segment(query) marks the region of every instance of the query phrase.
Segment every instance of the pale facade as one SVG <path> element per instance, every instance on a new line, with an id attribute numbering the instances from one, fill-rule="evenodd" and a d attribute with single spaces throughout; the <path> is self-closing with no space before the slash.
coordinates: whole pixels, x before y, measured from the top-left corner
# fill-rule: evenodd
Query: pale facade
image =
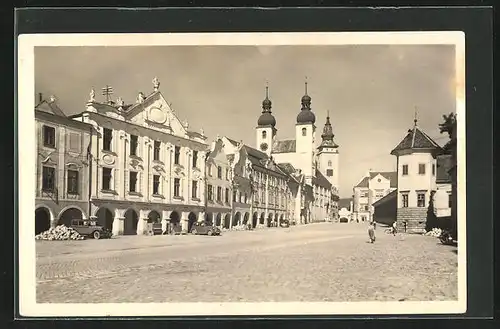
<path id="1" fill-rule="evenodd" d="M 373 220 L 373 215 L 374 211 L 373 204 L 393 191 L 397 188 L 398 172 L 368 172 L 353 189 L 353 214 L 352 219 L 358 222 L 369 221 Z"/>
<path id="2" fill-rule="evenodd" d="M 36 148 L 35 152 L 36 166 L 35 216 L 35 235 L 55 226 L 63 224 L 69 226 L 72 219 L 87 219 L 89 212 L 89 185 L 90 175 L 87 157 L 87 150 L 91 142 L 91 137 L 94 133 L 93 126 L 69 119 L 58 106 L 54 97 L 47 101 L 42 99 L 40 94 L 39 104 L 35 108 Z"/>
<path id="3" fill-rule="evenodd" d="M 433 191 L 437 190 L 436 175 L 437 170 L 436 163 L 436 156 L 442 152 L 441 147 L 436 143 L 418 127 L 416 119 L 413 128 L 409 130 L 405 137 L 391 153 L 396 156 L 398 169 L 397 192 L 397 224 L 400 229 L 410 233 L 421 233 L 425 232 L 429 202 Z"/>
<path id="4" fill-rule="evenodd" d="M 187 232 L 195 221 L 205 218 L 204 210 L 205 186 L 205 159 L 208 146 L 203 131 L 197 132 L 190 130 L 188 122 L 181 122 L 177 114 L 169 105 L 159 90 L 159 83 L 156 77 L 153 81 L 153 92 L 146 96 L 142 92 L 138 95 L 135 103 L 126 105 L 120 97 L 117 101 L 97 102 L 92 90 L 85 112 L 73 116 L 73 120 L 88 123 L 95 127 L 100 134 L 92 138 L 92 185 L 91 195 L 92 213 L 101 225 L 111 229 L 115 235 L 130 234 L 145 234 L 149 223 L 159 222 L 164 219 L 175 225 L 181 225 L 183 230 Z"/>

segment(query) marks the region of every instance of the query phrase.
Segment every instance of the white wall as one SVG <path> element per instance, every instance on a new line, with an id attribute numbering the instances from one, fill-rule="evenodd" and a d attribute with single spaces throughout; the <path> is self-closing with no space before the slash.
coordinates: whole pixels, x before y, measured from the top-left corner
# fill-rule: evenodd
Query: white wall
<path id="1" fill-rule="evenodd" d="M 430 191 L 436 189 L 435 176 L 436 171 L 432 172 L 432 165 L 436 166 L 436 161 L 430 153 L 411 153 L 413 154 L 402 155 L 399 157 L 398 164 L 398 207 L 402 207 L 402 201 L 401 192 L 408 191 L 409 193 L 408 208 L 417 207 L 417 195 L 416 191 L 423 190 L 421 191 L 426 191 L 426 206 L 427 208 L 430 196 Z M 425 164 L 426 168 L 424 176 L 418 173 L 420 163 Z M 408 175 L 403 175 L 403 166 L 408 164 Z"/>
<path id="2" fill-rule="evenodd" d="M 260 127 L 256 128 L 256 143 L 255 148 L 269 155 L 271 154 L 274 139 L 273 135 L 273 131 L 272 127 Z M 267 149 L 265 151 L 261 149 L 261 144 L 263 144 L 264 143 L 268 144 L 267 145 Z M 262 133 L 266 131 L 266 138 L 263 138 Z"/>

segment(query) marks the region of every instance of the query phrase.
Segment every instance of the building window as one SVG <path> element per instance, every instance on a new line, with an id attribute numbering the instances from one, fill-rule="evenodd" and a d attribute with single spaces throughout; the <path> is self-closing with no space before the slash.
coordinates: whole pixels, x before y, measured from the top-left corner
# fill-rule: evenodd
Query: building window
<path id="1" fill-rule="evenodd" d="M 222 199 L 222 189 L 219 185 L 217 188 L 217 200 L 219 203 Z"/>
<path id="2" fill-rule="evenodd" d="M 267 132 L 266 131 L 262 131 L 262 139 L 266 139 L 267 137 Z"/>
<path id="3" fill-rule="evenodd" d="M 159 195 L 160 181 L 160 175 L 153 175 L 153 195 Z"/>
<path id="4" fill-rule="evenodd" d="M 401 195 L 402 199 L 402 208 L 407 208 L 408 206 L 408 197 L 409 197 L 407 193 Z"/>
<path id="5" fill-rule="evenodd" d="M 154 147 L 153 160 L 158 161 L 160 160 L 161 142 L 159 141 L 154 141 Z"/>
<path id="6" fill-rule="evenodd" d="M 246 192 L 244 195 L 244 203 L 247 203 L 248 196 Z"/>
<path id="7" fill-rule="evenodd" d="M 369 210 L 369 206 L 367 205 L 365 205 L 364 208 L 365 211 L 368 211 Z"/>
<path id="8" fill-rule="evenodd" d="M 212 176 L 212 165 L 210 164 L 208 164 L 208 172 L 209 176 Z"/>
<path id="9" fill-rule="evenodd" d="M 217 178 L 222 179 L 222 167 L 218 166 L 217 169 Z"/>
<path id="10" fill-rule="evenodd" d="M 226 188 L 225 191 L 225 203 L 229 203 L 229 199 L 230 193 L 228 188 Z"/>
<path id="11" fill-rule="evenodd" d="M 55 169 L 56 168 L 43 166 L 42 179 L 42 190 L 45 191 L 54 191 L 55 187 Z"/>
<path id="12" fill-rule="evenodd" d="M 69 133 L 69 150 L 76 153 L 78 153 L 82 150 L 80 148 L 81 138 L 80 134 L 76 133 Z"/>
<path id="13" fill-rule="evenodd" d="M 55 127 L 43 126 L 43 140 L 44 146 L 48 147 L 55 148 Z"/>
<path id="14" fill-rule="evenodd" d="M 178 164 L 180 163 L 179 159 L 180 161 L 180 148 L 179 146 L 175 146 L 174 155 L 174 164 Z"/>
<path id="15" fill-rule="evenodd" d="M 197 187 L 198 183 L 197 185 L 198 182 L 196 181 L 192 181 L 192 198 L 195 199 L 197 198 L 197 191 L 198 185 Z"/>
<path id="16" fill-rule="evenodd" d="M 137 184 L 137 172 L 133 171 L 130 171 L 129 174 L 129 191 L 132 192 L 136 192 Z"/>
<path id="17" fill-rule="evenodd" d="M 70 194 L 78 194 L 78 180 L 79 172 L 75 170 L 68 170 L 67 175 L 67 193 Z"/>
<path id="18" fill-rule="evenodd" d="M 307 134 L 307 129 L 306 128 L 302 128 L 302 136 L 306 136 Z"/>
<path id="19" fill-rule="evenodd" d="M 208 192 L 208 199 L 209 201 L 213 201 L 213 190 L 212 185 L 209 184 L 207 188 Z"/>
<path id="20" fill-rule="evenodd" d="M 225 174 L 226 176 L 226 180 L 229 180 L 229 168 L 226 168 Z"/>
<path id="21" fill-rule="evenodd" d="M 180 179 L 178 178 L 174 178 L 174 197 L 180 197 Z"/>
<path id="22" fill-rule="evenodd" d="M 434 164 L 432 164 L 432 175 L 435 176 L 436 174 L 436 165 Z"/>
<path id="23" fill-rule="evenodd" d="M 103 129 L 103 150 L 110 151 L 111 151 L 112 137 L 112 133 L 113 133 L 112 129 L 104 128 Z"/>
<path id="24" fill-rule="evenodd" d="M 109 190 L 111 189 L 111 185 L 112 169 L 110 168 L 102 168 L 102 189 L 105 190 Z"/>
<path id="25" fill-rule="evenodd" d="M 333 169 L 328 169 L 327 168 L 326 173 L 328 177 L 332 177 L 333 175 Z"/>
<path id="26" fill-rule="evenodd" d="M 382 198 L 384 195 L 384 190 L 375 190 L 375 197 L 378 198 Z"/>
<path id="27" fill-rule="evenodd" d="M 330 159 L 328 162 L 328 166 L 331 167 L 332 166 L 332 162 Z"/>
<path id="28" fill-rule="evenodd" d="M 448 193 L 448 208 L 452 208 L 453 203 L 452 194 L 450 193 Z"/>
<path id="29" fill-rule="evenodd" d="M 237 200 L 237 191 L 233 191 L 233 202 L 236 202 Z"/>
<path id="30" fill-rule="evenodd" d="M 421 175 L 425 175 L 426 169 L 426 165 L 424 164 L 419 164 L 418 170 L 418 174 Z"/>
<path id="31" fill-rule="evenodd" d="M 425 207 L 425 193 L 420 192 L 418 193 L 417 194 L 417 207 Z"/>
<path id="32" fill-rule="evenodd" d="M 402 175 L 408 175 L 408 164 L 407 166 L 406 164 L 402 166 Z"/>
<path id="33" fill-rule="evenodd" d="M 365 191 L 366 192 L 361 192 L 360 196 L 364 198 L 367 197 L 368 197 L 369 193 Z"/>
<path id="34" fill-rule="evenodd" d="M 136 156 L 137 155 L 138 137 L 139 136 L 134 135 L 130 135 L 130 155 Z"/>
<path id="35" fill-rule="evenodd" d="M 195 168 L 197 168 L 198 155 L 198 151 L 193 151 L 192 163 L 192 167 Z"/>

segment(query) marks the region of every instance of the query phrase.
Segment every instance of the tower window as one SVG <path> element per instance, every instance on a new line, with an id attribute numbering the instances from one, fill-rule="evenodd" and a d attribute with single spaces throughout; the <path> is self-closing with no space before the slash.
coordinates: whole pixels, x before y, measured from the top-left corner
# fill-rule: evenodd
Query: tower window
<path id="1" fill-rule="evenodd" d="M 422 193 L 417 193 L 417 206 L 420 207 L 425 207 L 425 193 L 420 192 Z"/>
<path id="2" fill-rule="evenodd" d="M 266 131 L 262 131 L 262 139 L 266 139 L 267 137 L 267 132 Z"/>
<path id="3" fill-rule="evenodd" d="M 408 175 L 408 164 L 407 166 L 406 164 L 402 166 L 402 175 Z"/>
<path id="4" fill-rule="evenodd" d="M 418 174 L 421 175 L 425 175 L 426 171 L 426 165 L 424 164 L 419 164 Z"/>
<path id="5" fill-rule="evenodd" d="M 307 129 L 306 128 L 302 128 L 302 136 L 306 136 L 307 134 Z"/>
<path id="6" fill-rule="evenodd" d="M 326 174 L 328 177 L 332 177 L 333 175 L 333 169 L 328 169 L 326 170 Z"/>
<path id="7" fill-rule="evenodd" d="M 328 162 L 328 166 L 331 167 L 332 166 L 332 162 L 330 159 Z"/>

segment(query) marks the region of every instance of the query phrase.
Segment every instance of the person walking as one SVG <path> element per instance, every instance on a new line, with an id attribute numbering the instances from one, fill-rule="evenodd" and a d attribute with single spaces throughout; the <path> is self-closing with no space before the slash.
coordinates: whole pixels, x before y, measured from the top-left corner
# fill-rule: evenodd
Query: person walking
<path id="1" fill-rule="evenodd" d="M 374 243 L 375 241 L 375 231 L 374 224 L 371 220 L 369 223 L 368 229 L 368 233 L 370 241 L 370 243 Z"/>
<path id="2" fill-rule="evenodd" d="M 164 217 L 161 222 L 162 231 L 162 235 L 168 234 L 167 233 L 167 225 L 168 227 L 167 223 L 168 224 L 166 219 Z"/>

